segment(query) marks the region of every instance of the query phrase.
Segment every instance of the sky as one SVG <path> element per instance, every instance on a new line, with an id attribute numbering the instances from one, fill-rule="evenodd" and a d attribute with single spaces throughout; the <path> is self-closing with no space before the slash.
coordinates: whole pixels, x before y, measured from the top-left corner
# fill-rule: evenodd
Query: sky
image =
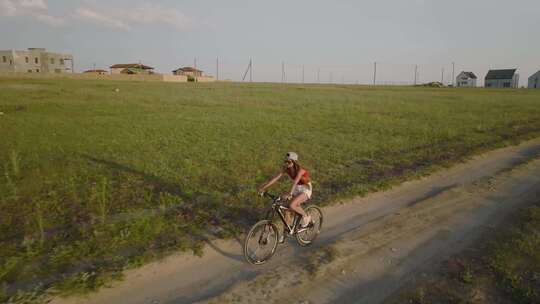
<path id="1" fill-rule="evenodd" d="M 451 82 L 454 63 L 455 76 L 462 70 L 475 72 L 482 84 L 487 70 L 497 68 L 518 68 L 521 85 L 525 85 L 528 77 L 540 69 L 540 0 L 349 0 L 322 1 L 318 0 L 275 0 L 271 1 L 243 0 L 212 1 L 208 0 L 156 0 L 0 0 L 0 50 L 42 47 L 54 52 L 73 54 L 75 61 L 75 69 L 79 72 L 93 67 L 107 69 L 111 64 L 140 62 L 155 67 L 157 72 L 168 74 L 176 68 L 195 65 L 206 73 L 215 76 L 219 65 L 219 79 L 241 80 L 251 58 L 253 62 L 253 81 L 298 82 L 373 83 L 374 62 L 377 62 L 376 83 L 395 84 L 413 82 L 416 65 L 418 82 L 438 81 Z"/>

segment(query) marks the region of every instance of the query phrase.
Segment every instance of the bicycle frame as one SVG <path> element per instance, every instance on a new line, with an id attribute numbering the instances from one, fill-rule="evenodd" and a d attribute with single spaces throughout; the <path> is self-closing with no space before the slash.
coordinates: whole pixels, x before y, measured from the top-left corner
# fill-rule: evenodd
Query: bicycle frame
<path id="1" fill-rule="evenodd" d="M 267 219 L 272 221 L 276 213 L 278 214 L 284 226 L 289 234 L 293 234 L 297 227 L 299 220 L 299 216 L 296 212 L 291 209 L 281 205 L 280 203 L 281 199 L 279 196 L 275 196 L 268 193 L 263 194 L 269 197 L 273 200 L 271 208 L 267 214 Z M 287 224 L 285 217 L 284 211 L 294 212 L 294 216 L 293 221 L 291 225 Z"/>
<path id="2" fill-rule="evenodd" d="M 259 265 L 264 263 L 274 255 L 278 244 L 283 243 L 285 236 L 295 236 L 299 245 L 304 247 L 310 245 L 320 232 L 323 219 L 323 214 L 319 207 L 312 205 L 306 208 L 306 212 L 317 216 L 316 222 L 310 221 L 309 225 L 305 227 L 301 227 L 301 216 L 293 210 L 281 205 L 282 198 L 265 192 L 262 196 L 271 198 L 272 202 L 266 213 L 266 219 L 261 220 L 254 224 L 247 234 L 244 243 L 244 256 L 249 263 L 253 265 Z M 285 212 L 294 212 L 295 216 L 290 226 L 287 224 Z M 274 222 L 277 213 L 284 226 L 281 232 Z M 261 256 L 260 248 L 265 249 Z M 309 234 L 302 233 L 309 230 Z"/>

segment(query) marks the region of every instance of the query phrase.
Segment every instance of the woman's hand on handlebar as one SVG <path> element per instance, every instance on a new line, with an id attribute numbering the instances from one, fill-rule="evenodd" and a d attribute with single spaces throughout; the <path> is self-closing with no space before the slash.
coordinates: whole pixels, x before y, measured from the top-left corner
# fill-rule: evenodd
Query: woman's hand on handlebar
<path id="1" fill-rule="evenodd" d="M 287 201 L 291 200 L 292 198 L 292 194 L 290 193 L 285 193 L 281 195 L 282 200 Z"/>

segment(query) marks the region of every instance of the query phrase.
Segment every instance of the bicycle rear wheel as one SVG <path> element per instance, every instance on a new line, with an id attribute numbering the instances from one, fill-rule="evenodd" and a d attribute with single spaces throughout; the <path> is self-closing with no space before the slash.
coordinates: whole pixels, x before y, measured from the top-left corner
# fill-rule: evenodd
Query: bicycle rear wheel
<path id="1" fill-rule="evenodd" d="M 306 213 L 311 216 L 312 221 L 308 227 L 304 229 L 299 229 L 299 232 L 296 233 L 296 237 L 297 241 L 300 246 L 306 246 L 311 244 L 316 238 L 319 234 L 322 227 L 323 219 L 323 215 L 322 211 L 319 207 L 315 206 L 310 206 L 305 209 Z"/>
<path id="2" fill-rule="evenodd" d="M 270 220 L 262 220 L 257 223 L 251 228 L 246 237 L 244 247 L 244 257 L 250 264 L 257 265 L 263 264 L 270 259 L 275 252 L 278 242 L 278 229 Z"/>

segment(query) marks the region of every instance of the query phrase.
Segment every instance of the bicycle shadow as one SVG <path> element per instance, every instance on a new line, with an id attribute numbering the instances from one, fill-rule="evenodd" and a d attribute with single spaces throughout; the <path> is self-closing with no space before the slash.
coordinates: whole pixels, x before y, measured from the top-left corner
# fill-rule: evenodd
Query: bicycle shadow
<path id="1" fill-rule="evenodd" d="M 209 198 L 209 196 L 203 193 L 187 193 L 181 189 L 179 185 L 166 181 L 159 177 L 114 161 L 102 159 L 86 154 L 79 154 L 82 158 L 96 164 L 102 165 L 115 172 L 124 172 L 139 177 L 144 183 L 152 186 L 155 197 L 159 197 L 159 193 L 166 193 L 180 197 L 185 204 L 181 207 L 195 214 L 200 211 L 216 210 L 212 208 L 224 208 L 223 206 L 219 206 Z M 237 261 L 244 261 L 242 250 L 243 243 L 240 239 L 238 230 L 246 230 L 244 229 L 232 229 L 226 225 L 213 224 L 212 229 L 202 229 L 197 233 L 190 231 L 189 238 L 196 241 L 202 241 L 211 248 L 225 257 Z M 221 210 L 228 219 L 228 224 L 247 229 L 251 218 L 255 218 L 259 214 L 254 210 L 245 210 L 245 208 L 237 209 L 226 208 Z M 221 237 L 214 230 L 220 230 L 231 236 L 239 246 L 239 254 L 226 251 L 216 245 L 215 241 Z M 172 209 L 164 212 L 173 212 L 178 210 Z M 128 220 L 130 216 L 124 216 Z M 146 210 L 150 212 L 155 210 Z M 211 222 L 220 222 L 216 220 Z"/>
<path id="2" fill-rule="evenodd" d="M 243 251 L 243 243 L 237 235 L 234 235 L 233 238 L 238 245 L 238 252 L 242 253 L 241 254 L 237 254 L 230 252 L 228 252 L 224 250 L 215 244 L 215 238 L 214 240 L 207 238 L 204 240 L 207 245 L 215 251 L 227 258 L 234 260 L 234 261 L 243 262 L 245 261 L 242 251 Z"/>

